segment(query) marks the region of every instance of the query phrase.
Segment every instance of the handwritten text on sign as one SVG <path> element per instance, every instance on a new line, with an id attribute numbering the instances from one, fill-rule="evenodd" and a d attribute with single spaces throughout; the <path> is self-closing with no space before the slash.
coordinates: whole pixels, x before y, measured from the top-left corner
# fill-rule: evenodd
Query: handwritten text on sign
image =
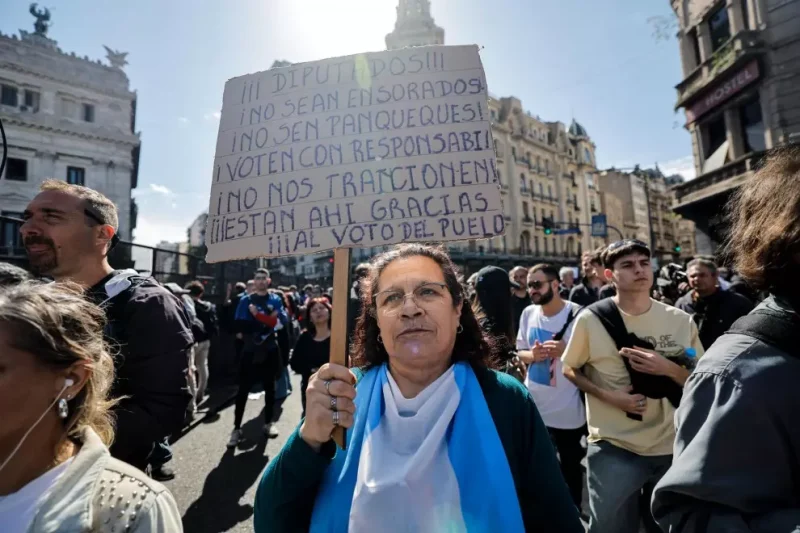
<path id="1" fill-rule="evenodd" d="M 445 241 L 486 238 L 504 233 L 504 226 L 491 133 L 485 77 L 476 46 L 442 47 L 438 46 L 366 54 L 278 68 L 229 80 L 225 87 L 213 176 L 206 241 L 209 262 L 239 258 L 266 257 L 318 252 L 338 247 L 373 246 L 408 241 Z"/>

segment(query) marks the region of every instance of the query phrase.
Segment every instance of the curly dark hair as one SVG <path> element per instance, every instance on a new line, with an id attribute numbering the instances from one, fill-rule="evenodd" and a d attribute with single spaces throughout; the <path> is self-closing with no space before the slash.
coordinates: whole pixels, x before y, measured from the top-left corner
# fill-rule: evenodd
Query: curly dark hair
<path id="1" fill-rule="evenodd" d="M 378 255 L 371 261 L 369 274 L 361 281 L 362 312 L 357 321 L 350 351 L 352 366 L 368 368 L 380 365 L 388 361 L 389 357 L 383 344 L 378 342 L 379 330 L 374 299 L 377 289 L 380 275 L 387 266 L 396 260 L 418 256 L 426 257 L 436 262 L 440 267 L 454 306 L 461 308 L 460 325 L 464 329 L 457 335 L 452 354 L 452 362 L 467 361 L 473 365 L 492 368 L 498 366 L 497 344 L 483 333 L 465 296 L 465 292 L 459 281 L 459 273 L 444 247 L 415 243 L 398 245 L 387 251 Z"/>

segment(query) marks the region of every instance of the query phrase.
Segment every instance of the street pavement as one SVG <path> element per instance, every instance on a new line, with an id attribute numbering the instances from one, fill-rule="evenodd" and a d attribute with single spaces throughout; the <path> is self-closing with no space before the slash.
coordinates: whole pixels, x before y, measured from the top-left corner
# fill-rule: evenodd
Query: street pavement
<path id="1" fill-rule="evenodd" d="M 226 446 L 233 426 L 234 412 L 233 401 L 224 402 L 237 392 L 234 386 L 212 392 L 208 403 L 213 407 L 223 404 L 217 415 L 200 416 L 182 436 L 173 443 L 173 461 L 169 464 L 176 470 L 176 479 L 163 483 L 172 493 L 182 514 L 184 529 L 187 533 L 253 532 L 253 507 L 256 489 L 262 473 L 271 458 L 277 454 L 301 419 L 300 376 L 292 375 L 293 391 L 284 402 L 276 426 L 281 434 L 278 438 L 267 441 L 263 435 L 263 395 L 257 400 L 248 400 L 242 426 L 245 440 L 236 450 L 228 450 Z"/>

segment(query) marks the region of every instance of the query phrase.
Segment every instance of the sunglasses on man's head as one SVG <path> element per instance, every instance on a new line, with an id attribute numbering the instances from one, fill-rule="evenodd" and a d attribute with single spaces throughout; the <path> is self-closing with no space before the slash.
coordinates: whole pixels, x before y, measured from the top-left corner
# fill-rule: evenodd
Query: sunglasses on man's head
<path id="1" fill-rule="evenodd" d="M 95 213 L 87 207 L 84 211 L 85 216 L 91 219 L 95 222 L 100 225 L 109 225 L 103 221 L 99 215 Z M 115 229 L 115 232 L 111 239 L 110 244 L 108 251 L 110 252 L 120 241 L 120 238 Z"/>
<path id="2" fill-rule="evenodd" d="M 631 245 L 635 245 L 650 249 L 647 244 L 640 240 L 634 239 L 625 239 L 623 240 L 617 241 L 609 245 L 606 250 L 608 251 L 612 251 L 621 247 Z"/>

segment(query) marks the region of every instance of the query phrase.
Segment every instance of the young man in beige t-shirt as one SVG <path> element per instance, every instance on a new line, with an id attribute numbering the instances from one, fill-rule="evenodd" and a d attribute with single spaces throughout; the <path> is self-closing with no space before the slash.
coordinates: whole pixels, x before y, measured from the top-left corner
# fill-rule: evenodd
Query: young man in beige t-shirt
<path id="1" fill-rule="evenodd" d="M 639 509 L 639 496 L 643 486 L 657 482 L 670 465 L 675 430 L 673 420 L 675 409 L 667 398 L 655 399 L 631 393 L 631 379 L 622 357 L 627 358 L 634 370 L 653 375 L 665 376 L 682 386 L 690 372 L 669 359 L 694 351 L 698 358 L 703 352 L 696 327 L 688 314 L 649 298 L 653 277 L 649 249 L 642 241 L 624 240 L 610 245 L 602 254 L 606 277 L 612 280 L 617 290 L 615 301 L 628 331 L 656 345 L 654 351 L 638 348 L 619 350 L 597 316 L 592 311 L 585 311 L 577 318 L 570 341 L 562 358 L 564 375 L 586 394 L 588 429 L 587 474 L 590 508 L 590 533 L 637 533 L 643 516 L 650 508 Z M 641 415 L 641 420 L 630 419 L 626 413 Z"/>

